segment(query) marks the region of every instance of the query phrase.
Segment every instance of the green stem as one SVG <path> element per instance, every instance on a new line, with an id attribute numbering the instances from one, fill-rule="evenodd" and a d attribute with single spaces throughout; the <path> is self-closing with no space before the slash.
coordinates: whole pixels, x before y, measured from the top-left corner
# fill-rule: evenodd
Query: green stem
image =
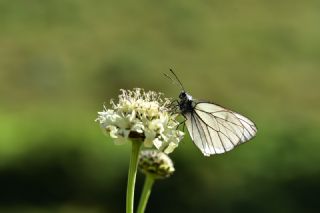
<path id="1" fill-rule="evenodd" d="M 151 193 L 152 188 L 154 181 L 155 180 L 153 176 L 149 174 L 147 174 L 146 177 L 144 184 L 142 193 L 140 199 L 137 211 L 137 213 L 144 213 L 145 211 L 146 206 Z"/>
<path id="2" fill-rule="evenodd" d="M 139 153 L 142 143 L 142 141 L 138 140 L 132 140 L 131 145 L 132 143 L 132 148 L 130 160 L 128 175 L 127 189 L 126 202 L 126 213 L 133 213 L 134 205 L 134 193 L 136 178 L 137 169 Z"/>

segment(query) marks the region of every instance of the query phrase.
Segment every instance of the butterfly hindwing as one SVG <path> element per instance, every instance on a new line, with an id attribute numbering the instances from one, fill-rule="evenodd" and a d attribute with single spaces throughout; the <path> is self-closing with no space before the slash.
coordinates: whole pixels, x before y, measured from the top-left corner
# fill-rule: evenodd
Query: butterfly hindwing
<path id="1" fill-rule="evenodd" d="M 190 135 L 195 144 L 202 152 L 205 156 L 209 156 L 215 154 L 219 154 L 224 153 L 231 150 L 236 146 L 249 140 L 255 136 L 257 130 L 253 122 L 247 118 L 237 113 L 233 112 L 218 105 L 206 102 L 200 102 L 195 104 L 193 111 L 185 113 L 184 115 L 186 118 L 186 125 Z"/>

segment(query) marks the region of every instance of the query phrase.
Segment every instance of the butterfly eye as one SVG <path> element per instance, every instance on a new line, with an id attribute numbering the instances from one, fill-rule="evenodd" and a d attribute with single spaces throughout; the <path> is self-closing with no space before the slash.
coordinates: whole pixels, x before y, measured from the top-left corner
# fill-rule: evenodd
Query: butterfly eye
<path id="1" fill-rule="evenodd" d="M 186 97 L 186 93 L 185 92 L 181 92 L 179 96 L 180 99 L 182 99 Z"/>

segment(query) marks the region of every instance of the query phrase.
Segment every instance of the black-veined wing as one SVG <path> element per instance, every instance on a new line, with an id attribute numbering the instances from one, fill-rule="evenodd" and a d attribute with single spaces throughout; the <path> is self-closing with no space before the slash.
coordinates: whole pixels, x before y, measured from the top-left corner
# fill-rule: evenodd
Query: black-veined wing
<path id="1" fill-rule="evenodd" d="M 183 115 L 186 117 L 186 125 L 192 140 L 205 156 L 209 156 L 215 154 L 219 154 L 224 153 L 231 150 L 236 146 L 249 140 L 255 136 L 257 129 L 254 123 L 247 118 L 235 112 L 233 112 L 220 106 L 210 103 L 204 102 L 200 102 L 195 105 L 193 112 L 189 112 Z"/>

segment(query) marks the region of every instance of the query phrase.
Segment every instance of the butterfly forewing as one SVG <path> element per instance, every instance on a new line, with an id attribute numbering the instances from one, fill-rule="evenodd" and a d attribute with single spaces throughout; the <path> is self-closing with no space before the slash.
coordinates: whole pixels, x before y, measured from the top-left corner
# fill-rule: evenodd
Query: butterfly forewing
<path id="1" fill-rule="evenodd" d="M 211 103 L 204 102 L 200 102 L 195 104 L 194 110 L 192 112 L 188 112 L 183 115 L 186 117 L 186 125 L 192 139 L 196 145 L 202 152 L 204 155 L 209 156 L 215 154 L 220 154 L 229 151 L 239 144 L 247 141 L 255 136 L 257 130 L 253 122 L 247 118 L 237 113 L 231 111 L 222 107 Z"/>
<path id="2" fill-rule="evenodd" d="M 207 136 L 209 135 L 208 131 L 204 128 L 202 123 L 195 117 L 195 114 L 191 113 L 187 113 L 185 114 L 186 120 L 186 125 L 192 140 L 193 140 L 195 144 L 202 152 L 205 156 L 209 156 L 211 152 L 212 153 L 216 153 L 215 152 L 214 148 L 211 142 L 211 138 Z"/>

